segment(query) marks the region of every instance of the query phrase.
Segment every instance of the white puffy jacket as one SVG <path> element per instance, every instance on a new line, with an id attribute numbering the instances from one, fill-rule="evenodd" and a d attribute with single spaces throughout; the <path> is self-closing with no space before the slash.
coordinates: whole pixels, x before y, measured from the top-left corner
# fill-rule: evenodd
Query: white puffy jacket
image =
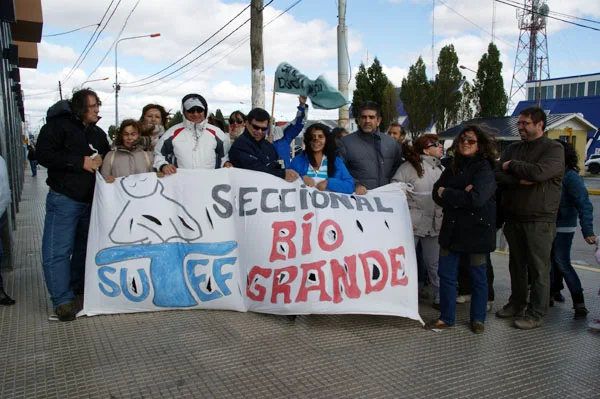
<path id="1" fill-rule="evenodd" d="M 221 129 L 208 123 L 206 119 L 200 123 L 195 124 L 184 118 L 183 122 L 173 126 L 162 135 L 155 148 L 154 168 L 160 171 L 161 167 L 167 164 L 172 164 L 178 168 L 189 169 L 216 169 L 222 167 L 224 163 L 228 161 L 228 153 L 231 146 L 230 139 Z"/>

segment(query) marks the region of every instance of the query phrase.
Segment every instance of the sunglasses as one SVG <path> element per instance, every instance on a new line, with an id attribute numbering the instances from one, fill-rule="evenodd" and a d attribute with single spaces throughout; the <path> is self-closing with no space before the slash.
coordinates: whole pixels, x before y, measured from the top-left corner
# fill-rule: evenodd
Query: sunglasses
<path id="1" fill-rule="evenodd" d="M 244 121 L 241 119 L 229 119 L 229 123 L 232 124 L 236 123 L 238 124 L 242 124 Z"/>
<path id="2" fill-rule="evenodd" d="M 470 145 L 473 145 L 477 143 L 478 141 L 475 139 L 470 138 L 466 137 L 461 137 L 459 141 L 462 143 L 466 143 Z"/>
<path id="3" fill-rule="evenodd" d="M 197 107 L 193 107 L 186 111 L 186 112 L 191 114 L 196 113 L 203 113 L 204 111 L 204 109 L 196 106 Z"/>
<path id="4" fill-rule="evenodd" d="M 251 124 L 251 125 L 254 130 L 266 132 L 268 130 L 268 126 L 264 127 L 258 126 L 254 124 Z"/>
<path id="5" fill-rule="evenodd" d="M 441 145 L 442 144 L 438 141 L 436 141 L 430 144 L 426 147 L 424 148 L 428 149 L 426 148 L 437 147 Z"/>

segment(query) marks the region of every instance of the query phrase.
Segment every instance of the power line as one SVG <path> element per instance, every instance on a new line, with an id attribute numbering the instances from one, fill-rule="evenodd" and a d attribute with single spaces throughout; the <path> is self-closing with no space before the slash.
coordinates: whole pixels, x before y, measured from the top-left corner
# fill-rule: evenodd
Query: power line
<path id="1" fill-rule="evenodd" d="M 250 40 L 251 38 L 247 37 L 236 43 L 233 48 L 229 51 L 222 57 L 201 71 L 197 74 L 187 79 L 187 80 L 191 80 L 196 78 L 201 74 L 209 70 L 217 64 Z M 263 28 L 267 27 L 272 23 L 297 5 L 304 0 L 297 0 L 297 1 L 284 10 L 279 14 L 264 25 Z M 189 69 L 179 74 L 178 74 L 165 82 L 163 84 L 173 80 L 180 76 L 185 74 L 202 65 L 201 63 Z M 172 89 L 178 88 L 182 85 L 188 81 L 185 81 L 171 88 Z M 153 87 L 137 92 L 138 93 L 143 92 L 148 90 Z"/>
<path id="2" fill-rule="evenodd" d="M 102 64 L 110 53 L 117 42 L 120 38 L 128 22 L 134 11 L 135 11 L 141 0 L 137 0 L 136 4 L 134 6 L 128 15 L 126 19 L 115 40 L 111 45 L 99 63 L 87 77 L 86 80 L 90 78 L 97 70 Z"/>
<path id="3" fill-rule="evenodd" d="M 93 33 L 82 51 L 71 69 L 68 73 L 66 77 L 65 81 L 69 79 L 74 70 L 75 70 L 76 66 L 88 47 L 96 34 L 99 28 L 111 7 L 114 1 L 115 0 L 111 0 L 111 2 L 105 12 Z"/>
<path id="4" fill-rule="evenodd" d="M 494 1 L 519 9 L 534 13 L 535 14 L 556 20 L 566 23 L 585 28 L 596 31 L 600 31 L 600 28 L 596 28 L 589 26 L 570 21 L 553 16 L 549 15 L 546 15 L 534 10 L 528 9 L 522 6 L 500 0 L 494 0 Z"/>
<path id="5" fill-rule="evenodd" d="M 597 24 L 600 24 L 600 21 L 584 18 L 567 14 L 551 10 L 548 10 L 549 14 L 553 14 L 568 18 L 589 22 Z M 519 7 L 523 7 L 523 5 L 515 1 L 507 0 L 509 2 L 515 4 L 515 6 Z M 530 12 L 532 10 L 526 9 Z"/>
<path id="6" fill-rule="evenodd" d="M 93 24 L 85 26 L 79 28 L 64 32 L 54 34 L 42 35 L 42 37 L 53 37 L 67 34 L 71 33 L 87 28 L 94 26 L 99 27 L 100 25 L 100 23 L 96 23 L 98 24 Z"/>
<path id="7" fill-rule="evenodd" d="M 250 3 L 236 15 L 209 37 L 201 43 L 187 53 L 183 56 L 178 59 L 174 62 L 157 72 L 144 78 L 134 81 L 120 84 L 125 86 L 147 80 L 163 72 L 177 64 L 185 58 L 195 51 L 214 37 L 241 15 L 244 12 L 250 7 Z"/>
<path id="8" fill-rule="evenodd" d="M 450 10 L 462 18 L 482 31 L 493 37 L 494 37 L 494 35 L 468 18 L 463 15 L 459 12 L 455 10 L 442 0 L 438 0 L 438 1 Z M 516 47 L 512 44 L 502 39 L 495 38 L 498 40 L 500 40 L 506 44 L 514 48 Z"/>
<path id="9" fill-rule="evenodd" d="M 83 62 L 98 40 L 100 36 L 106 28 L 114 15 L 120 4 L 122 0 L 118 0 L 118 1 L 114 8 L 112 12 L 109 16 L 104 25 L 100 31 L 96 36 L 96 37 L 91 45 L 85 53 L 79 62 L 72 70 L 65 80 L 63 81 L 65 82 L 70 78 L 72 74 Z M 115 0 L 111 0 L 111 5 L 114 1 Z"/>

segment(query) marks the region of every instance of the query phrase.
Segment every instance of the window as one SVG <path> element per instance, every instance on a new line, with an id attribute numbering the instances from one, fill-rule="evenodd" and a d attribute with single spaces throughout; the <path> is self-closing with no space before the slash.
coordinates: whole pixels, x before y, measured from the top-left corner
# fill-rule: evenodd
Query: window
<path id="1" fill-rule="evenodd" d="M 596 94 L 596 81 L 592 81 L 588 82 L 588 96 L 595 96 Z"/>
<path id="2" fill-rule="evenodd" d="M 564 98 L 568 98 L 570 97 L 569 94 L 570 93 L 569 88 L 570 88 L 569 84 L 564 84 L 563 86 L 562 97 Z"/>
<path id="3" fill-rule="evenodd" d="M 559 136 L 559 140 L 563 142 L 568 143 L 569 141 L 569 135 L 561 135 L 563 136 Z M 576 145 L 576 136 L 574 135 L 573 134 L 571 138 L 572 140 L 571 144 L 575 147 Z"/>
<path id="4" fill-rule="evenodd" d="M 531 86 L 528 90 L 528 100 L 531 101 L 535 100 L 534 95 L 534 88 L 532 87 Z"/>
<path id="5" fill-rule="evenodd" d="M 554 97 L 554 86 L 548 86 L 546 87 L 547 93 L 547 99 L 553 99 Z"/>
<path id="6" fill-rule="evenodd" d="M 562 98 L 562 85 L 557 85 L 556 88 L 556 98 L 558 99 Z"/>
<path id="7" fill-rule="evenodd" d="M 584 97 L 585 95 L 585 82 L 582 82 L 578 84 L 577 97 Z"/>
<path id="8" fill-rule="evenodd" d="M 570 93 L 569 97 L 571 98 L 573 97 L 577 97 L 577 83 L 572 83 L 570 86 Z"/>

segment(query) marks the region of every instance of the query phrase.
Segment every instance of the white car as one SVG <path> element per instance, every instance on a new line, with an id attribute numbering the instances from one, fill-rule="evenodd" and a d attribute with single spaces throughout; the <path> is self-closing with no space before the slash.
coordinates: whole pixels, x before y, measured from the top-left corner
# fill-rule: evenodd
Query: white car
<path id="1" fill-rule="evenodd" d="M 600 174 L 600 154 L 594 154 L 590 156 L 590 158 L 585 162 L 585 166 L 590 174 Z"/>

